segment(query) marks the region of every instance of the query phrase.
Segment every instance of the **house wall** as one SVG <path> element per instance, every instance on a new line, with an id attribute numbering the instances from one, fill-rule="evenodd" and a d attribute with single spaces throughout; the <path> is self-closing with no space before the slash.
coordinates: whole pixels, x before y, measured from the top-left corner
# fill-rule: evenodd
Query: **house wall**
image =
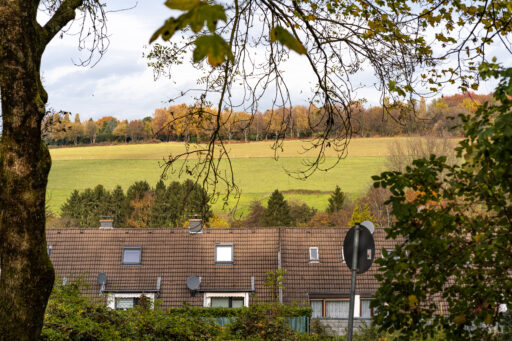
<path id="1" fill-rule="evenodd" d="M 335 335 L 345 335 L 348 330 L 348 318 L 314 318 L 316 319 L 311 319 L 312 323 L 316 320 L 320 322 L 323 326 L 327 327 L 332 330 Z M 371 318 L 357 318 L 357 316 L 354 320 L 354 333 L 361 327 L 369 326 L 371 322 Z"/>

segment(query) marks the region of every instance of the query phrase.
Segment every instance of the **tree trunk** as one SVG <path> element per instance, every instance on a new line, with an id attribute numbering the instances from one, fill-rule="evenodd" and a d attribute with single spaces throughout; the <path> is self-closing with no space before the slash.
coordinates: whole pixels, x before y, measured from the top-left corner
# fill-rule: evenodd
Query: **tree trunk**
<path id="1" fill-rule="evenodd" d="M 41 330 L 47 301 L 53 287 L 54 273 L 46 248 L 45 229 L 45 199 L 47 179 L 51 164 L 49 152 L 41 139 L 41 122 L 44 115 L 47 96 L 42 86 L 39 73 L 41 58 L 45 44 L 36 17 L 37 6 L 31 1 L 10 1 L 0 0 L 0 84 L 3 126 L 0 148 L 0 296 L 0 340 L 37 340 Z"/>

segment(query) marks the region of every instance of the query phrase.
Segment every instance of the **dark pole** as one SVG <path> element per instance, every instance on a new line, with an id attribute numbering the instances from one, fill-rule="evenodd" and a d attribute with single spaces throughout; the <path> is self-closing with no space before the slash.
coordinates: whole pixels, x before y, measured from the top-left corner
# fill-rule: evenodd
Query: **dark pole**
<path id="1" fill-rule="evenodd" d="M 353 253 L 352 264 L 351 283 L 350 292 L 349 313 L 348 330 L 347 341 L 352 341 L 353 331 L 354 314 L 356 281 L 357 268 L 358 260 L 358 255 L 359 237 L 360 227 L 359 223 L 356 222 L 354 232 L 354 240 Z"/>

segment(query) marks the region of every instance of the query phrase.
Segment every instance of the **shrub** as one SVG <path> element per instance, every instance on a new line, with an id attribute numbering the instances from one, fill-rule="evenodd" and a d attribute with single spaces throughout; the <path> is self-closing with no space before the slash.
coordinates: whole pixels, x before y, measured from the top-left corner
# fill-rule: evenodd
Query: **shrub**
<path id="1" fill-rule="evenodd" d="M 79 280 L 64 286 L 57 280 L 46 310 L 44 325 L 41 336 L 41 340 L 157 340 L 214 340 L 220 334 L 221 328 L 207 319 L 191 315 L 176 316 L 168 314 L 160 309 L 157 303 L 153 310 L 143 306 L 126 311 L 116 311 L 106 307 L 101 300 L 93 300 L 80 294 L 84 284 Z"/>

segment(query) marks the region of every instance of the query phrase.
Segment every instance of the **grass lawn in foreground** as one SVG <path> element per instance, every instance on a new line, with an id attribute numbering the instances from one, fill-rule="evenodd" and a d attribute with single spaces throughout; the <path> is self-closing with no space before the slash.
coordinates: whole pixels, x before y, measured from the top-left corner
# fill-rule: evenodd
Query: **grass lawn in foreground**
<path id="1" fill-rule="evenodd" d="M 371 176 L 384 170 L 385 160 L 384 156 L 362 156 L 346 158 L 336 167 L 328 172 L 318 172 L 305 181 L 298 180 L 287 176 L 283 168 L 290 169 L 299 169 L 302 165 L 302 158 L 281 157 L 278 161 L 268 157 L 236 158 L 232 160 L 237 183 L 242 192 L 238 207 L 242 213 L 246 213 L 249 203 L 253 200 L 263 200 L 264 205 L 271 192 L 277 188 L 281 191 L 300 190 L 314 191 L 305 194 L 295 193 L 285 194 L 286 199 L 299 199 L 320 210 L 324 210 L 327 205 L 328 194 L 338 185 L 353 198 L 362 195 L 368 188 L 371 183 Z M 153 187 L 158 181 L 162 171 L 157 160 L 137 159 L 81 159 L 63 160 L 55 156 L 49 177 L 48 190 L 48 204 L 53 211 L 60 214 L 60 208 L 74 189 L 82 190 L 102 183 L 107 189 L 111 189 L 120 184 L 125 191 L 134 181 L 145 180 Z M 214 211 L 220 211 L 223 205 L 222 201 L 218 200 L 214 207 Z M 178 179 L 170 173 L 165 183 Z M 82 148 L 68 148 L 80 154 Z M 229 203 L 232 208 L 235 200 L 231 199 Z M 104 155 L 98 150 L 98 158 Z M 87 147 L 91 148 L 107 148 L 108 147 Z M 240 144 L 248 147 L 252 144 Z"/>

